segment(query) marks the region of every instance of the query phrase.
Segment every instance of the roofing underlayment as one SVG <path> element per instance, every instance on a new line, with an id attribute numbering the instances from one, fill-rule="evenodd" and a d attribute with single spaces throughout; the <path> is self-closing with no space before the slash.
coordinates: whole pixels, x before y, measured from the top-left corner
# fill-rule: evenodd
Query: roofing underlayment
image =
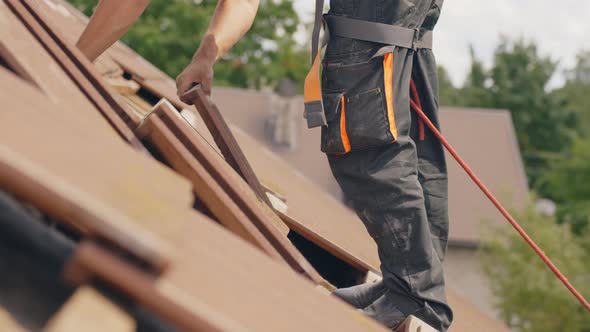
<path id="1" fill-rule="evenodd" d="M 17 225 L 0 224 L 3 233 L 22 227 L 44 234 L 37 254 L 63 247 L 60 268 L 52 282 L 64 277 L 72 288 L 57 300 L 42 290 L 29 298 L 30 290 L 0 287 L 0 295 L 9 292 L 16 301 L 0 301 L 0 330 L 79 331 L 81 324 L 98 331 L 130 331 L 141 323 L 171 325 L 184 330 L 234 331 L 385 331 L 382 327 L 326 293 L 324 277 L 334 284 L 341 282 L 329 272 L 334 265 L 352 275 L 346 282 L 362 283 L 369 270 L 378 274 L 379 262 L 375 246 L 354 213 L 244 132 L 232 127 L 234 134 L 265 188 L 279 201 L 276 212 L 262 203 L 235 170 L 226 163 L 198 112 L 177 100 L 174 81 L 119 42 L 90 66 L 72 47 L 88 19 L 61 0 L 1 0 L 0 5 L 0 99 L 4 107 L 0 113 L 0 188 L 35 209 L 14 207 L 13 214 L 22 216 Z M 503 324 L 490 318 L 449 289 L 449 299 L 455 310 L 455 322 L 451 331 L 509 331 Z M 51 302 L 44 297 L 55 299 L 53 307 L 41 318 L 33 319 L 31 304 Z M 24 279 L 46 272 L 29 265 Z M 147 116 L 160 98 L 167 98 L 171 104 L 160 103 L 156 111 Z M 193 127 L 176 115 L 183 109 Z M 15 239 L 27 236 L 26 232 L 15 231 Z M 0 282 L 13 279 L 5 272 Z"/>

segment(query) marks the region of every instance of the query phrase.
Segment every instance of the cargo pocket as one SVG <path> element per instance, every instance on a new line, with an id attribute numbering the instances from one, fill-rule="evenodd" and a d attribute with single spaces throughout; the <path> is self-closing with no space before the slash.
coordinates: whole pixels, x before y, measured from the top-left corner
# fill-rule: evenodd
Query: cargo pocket
<path id="1" fill-rule="evenodd" d="M 389 123 L 387 117 L 387 111 L 385 105 L 384 96 L 382 88 L 378 87 L 371 90 L 365 91 L 353 96 L 345 96 L 346 102 L 345 108 L 347 112 L 347 131 L 352 149 L 359 150 L 392 143 L 394 139 L 389 129 Z"/>
<path id="2" fill-rule="evenodd" d="M 393 143 L 397 138 L 393 108 L 393 79 L 392 75 L 393 65 L 393 54 L 388 53 L 383 56 L 379 56 L 360 63 L 332 65 L 326 68 L 323 73 L 323 100 L 326 118 L 327 126 L 322 127 L 322 137 L 321 150 L 328 154 L 345 154 L 349 152 L 381 146 Z"/>

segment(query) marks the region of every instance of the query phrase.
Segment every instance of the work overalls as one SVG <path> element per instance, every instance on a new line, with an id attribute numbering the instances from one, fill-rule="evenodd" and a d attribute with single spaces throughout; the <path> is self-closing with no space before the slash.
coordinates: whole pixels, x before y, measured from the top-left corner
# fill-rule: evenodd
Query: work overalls
<path id="1" fill-rule="evenodd" d="M 387 297 L 382 301 L 405 316 L 414 315 L 441 331 L 446 331 L 452 320 L 452 312 L 447 303 L 442 263 L 446 252 L 448 235 L 447 172 L 442 145 L 423 125 L 410 107 L 410 97 L 418 104 L 434 123 L 438 127 L 438 91 L 437 68 L 434 56 L 429 46 L 422 48 L 420 43 L 425 35 L 429 38 L 441 12 L 442 0 L 331 0 L 329 13 L 324 16 L 329 37 L 322 64 L 321 87 L 323 110 L 321 148 L 327 155 L 334 176 L 377 245 Z M 349 31 L 343 26 L 347 21 L 334 23 L 334 17 L 381 23 L 415 30 L 413 44 L 404 47 L 359 39 L 354 36 L 365 27 L 357 25 Z M 364 311 L 382 321 L 380 308 L 368 308 Z M 307 113 L 308 121 L 313 120 L 314 104 L 309 102 Z M 415 92 L 411 94 L 411 85 L 415 86 Z"/>

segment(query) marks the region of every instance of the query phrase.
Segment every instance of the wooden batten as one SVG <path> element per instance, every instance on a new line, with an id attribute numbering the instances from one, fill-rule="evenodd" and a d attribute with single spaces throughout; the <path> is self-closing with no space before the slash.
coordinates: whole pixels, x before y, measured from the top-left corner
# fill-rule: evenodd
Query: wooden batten
<path id="1" fill-rule="evenodd" d="M 245 156 L 223 117 L 214 103 L 210 101 L 208 96 L 202 91 L 201 87 L 197 85 L 185 93 L 185 99 L 191 100 L 199 112 L 201 116 L 226 160 L 239 175 L 243 177 L 252 189 L 261 200 L 271 206 L 269 201 L 261 184 Z"/>
<path id="2" fill-rule="evenodd" d="M 277 225 L 284 225 L 275 213 L 265 204 L 260 202 L 252 190 L 217 153 L 213 152 L 203 140 L 177 111 L 171 104 L 163 99 L 154 109 L 151 116 L 157 115 L 185 147 L 192 156 L 204 169 L 205 173 L 209 173 L 221 187 L 247 216 L 252 224 L 256 227 L 288 263 L 295 270 L 306 275 L 316 283 L 320 283 L 324 280 L 290 242 L 286 237 L 286 233 L 281 234 Z M 145 134 L 141 129 L 140 136 Z"/>
<path id="3" fill-rule="evenodd" d="M 115 78 L 107 78 L 107 83 L 119 94 L 124 96 L 131 95 L 135 95 L 138 91 L 140 89 L 140 85 L 134 81 L 125 79 L 122 77 L 117 77 Z"/>
<path id="4" fill-rule="evenodd" d="M 137 129 L 137 133 L 143 140 L 148 141 L 157 148 L 159 153 L 173 169 L 191 181 L 196 195 L 222 224 L 235 234 L 259 248 L 275 259 L 283 260 L 277 251 L 263 235 L 251 222 L 224 190 L 192 155 L 176 137 L 163 121 L 158 117 L 159 109 L 163 103 L 156 104 L 156 110 L 148 115 Z"/>

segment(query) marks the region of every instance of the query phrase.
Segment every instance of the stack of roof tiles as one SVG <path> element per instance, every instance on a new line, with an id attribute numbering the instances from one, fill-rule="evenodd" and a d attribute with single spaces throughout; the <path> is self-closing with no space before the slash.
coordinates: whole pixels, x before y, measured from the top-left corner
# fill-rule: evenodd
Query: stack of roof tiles
<path id="1" fill-rule="evenodd" d="M 261 185 L 218 115 L 216 106 L 197 92 L 198 112 L 176 98 L 174 82 L 120 42 L 91 65 L 73 45 L 87 18 L 60 0 L 0 0 L 0 248 L 0 330 L 95 331 L 385 331 L 381 326 L 329 295 L 326 289 L 365 282 L 367 275 L 379 276 L 379 262 L 375 246 L 354 214 L 274 156 L 265 154 L 258 143 L 235 129 L 236 140 L 257 159 L 276 166 Z M 457 316 L 453 331 L 504 331 L 503 327 L 476 310 L 450 290 L 449 295 Z"/>

